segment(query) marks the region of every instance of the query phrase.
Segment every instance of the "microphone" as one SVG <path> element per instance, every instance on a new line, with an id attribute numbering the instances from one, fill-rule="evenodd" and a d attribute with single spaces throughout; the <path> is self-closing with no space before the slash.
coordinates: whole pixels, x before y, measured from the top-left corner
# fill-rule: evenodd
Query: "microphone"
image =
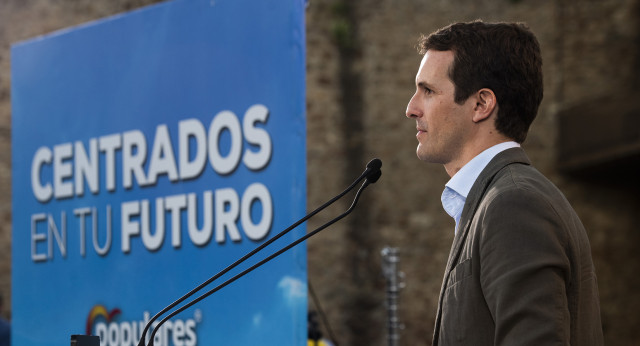
<path id="1" fill-rule="evenodd" d="M 378 169 L 370 172 L 369 173 L 366 177 L 366 181 L 370 184 L 377 182 L 377 181 L 381 176 L 381 171 L 382 170 Z"/>
<path id="2" fill-rule="evenodd" d="M 374 158 L 366 165 L 367 169 L 371 168 L 373 169 L 380 170 L 382 163 L 380 159 L 376 158 Z"/>
<path id="3" fill-rule="evenodd" d="M 376 182 L 381 177 L 380 162 L 377 167 L 372 167 L 369 171 L 365 170 L 361 177 L 364 176 L 365 181 L 357 192 L 351 205 L 347 210 L 338 216 L 309 233 L 279 250 L 273 254 L 243 271 L 219 285 L 208 291 L 197 298 L 169 314 L 158 323 L 152 332 L 148 346 L 153 346 L 155 334 L 159 331 L 161 325 L 171 318 L 223 288 L 252 271 L 282 254 L 295 246 L 311 237 L 340 220 L 352 212 L 356 205 L 363 190 L 369 185 Z M 380 161 L 378 158 L 374 160 Z M 373 159 L 370 163 L 374 161 Z"/>
<path id="4" fill-rule="evenodd" d="M 214 281 L 251 257 L 266 247 L 318 213 L 345 195 L 364 179 L 365 181 L 357 192 L 353 202 L 349 209 L 342 214 L 326 223 L 312 232 L 307 234 L 268 257 L 209 291 L 173 312 L 163 319 L 155 326 L 150 338 L 149 346 L 153 345 L 154 336 L 162 324 L 174 316 L 236 280 L 290 249 L 296 245 L 312 236 L 348 215 L 355 207 L 361 193 L 368 185 L 376 182 L 381 177 L 381 169 L 382 163 L 380 159 L 374 158 L 367 165 L 365 170 L 352 184 L 339 194 L 334 197 L 267 241 L 254 249 L 183 296 L 166 307 L 150 319 L 146 325 L 141 335 L 138 346 L 145 346 L 146 335 L 153 323 L 163 315 Z"/>
<path id="5" fill-rule="evenodd" d="M 371 184 L 375 183 L 381 176 L 381 169 L 382 163 L 380 159 L 376 158 L 374 158 L 367 164 L 367 168 L 363 174 L 366 174 L 365 178 L 368 183 Z"/>

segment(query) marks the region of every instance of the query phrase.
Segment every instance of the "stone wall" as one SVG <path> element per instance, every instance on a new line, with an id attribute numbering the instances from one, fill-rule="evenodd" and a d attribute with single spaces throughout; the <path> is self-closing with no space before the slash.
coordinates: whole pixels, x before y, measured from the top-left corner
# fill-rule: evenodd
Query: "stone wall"
<path id="1" fill-rule="evenodd" d="M 414 47 L 420 33 L 429 33 L 453 21 L 480 19 L 487 21 L 525 21 L 537 35 L 544 55 L 545 98 L 524 147 L 536 166 L 563 190 L 588 229 L 599 280 L 605 340 L 608 345 L 628 345 L 640 343 L 640 332 L 636 327 L 640 302 L 638 271 L 640 256 L 634 248 L 640 237 L 634 226 L 640 223 L 640 184 L 633 182 L 638 172 L 637 166 L 615 169 L 604 175 L 570 175 L 557 170 L 558 117 L 563 109 L 631 89 L 638 84 L 640 7 L 637 0 L 447 0 L 309 0 L 307 15 L 307 73 L 308 173 L 308 186 L 308 209 L 314 208 L 346 187 L 373 156 L 383 160 L 383 177 L 366 191 L 356 211 L 347 219 L 309 240 L 309 279 L 340 345 L 386 345 L 385 281 L 380 270 L 380 251 L 385 245 L 400 248 L 400 265 L 406 285 L 400 294 L 401 345 L 430 344 L 438 294 L 453 233 L 453 222 L 443 211 L 438 198 L 448 177 L 441 166 L 424 164 L 415 157 L 415 122 L 404 117 L 405 107 L 414 90 L 414 79 L 420 59 Z M 10 77 L 9 44 L 31 37 L 144 5 L 155 1 L 90 1 L 3 0 L 0 4 L 0 193 L 0 280 L 0 290 L 8 300 L 10 293 Z M 349 207 L 345 200 L 310 222 L 310 230 Z M 318 308 L 310 301 L 310 309 Z"/>
<path id="2" fill-rule="evenodd" d="M 415 156 L 415 123 L 403 116 L 406 105 L 414 90 L 414 78 L 421 58 L 413 48 L 420 33 L 427 34 L 453 21 L 466 21 L 480 18 L 486 21 L 525 21 L 537 35 L 543 50 L 545 82 L 545 98 L 524 147 L 536 166 L 563 190 L 582 218 L 590 235 L 601 293 L 602 314 L 606 343 L 612 345 L 637 344 L 640 336 L 635 329 L 639 295 L 632 287 L 638 287 L 638 280 L 631 273 L 638 269 L 640 259 L 631 246 L 640 237 L 633 225 L 638 223 L 640 204 L 637 185 L 631 178 L 640 171 L 633 165 L 630 173 L 619 169 L 598 177 L 568 175 L 558 171 L 556 158 L 558 133 L 557 118 L 561 110 L 581 103 L 628 90 L 638 83 L 638 1 L 454 1 L 369 0 L 365 1 L 311 0 L 307 18 L 308 48 L 308 75 L 309 167 L 340 165 L 341 159 L 356 160 L 362 166 L 372 157 L 380 157 L 384 163 L 383 178 L 368 192 L 367 223 L 342 224 L 310 241 L 309 267 L 311 280 L 341 345 L 385 345 L 384 281 L 379 270 L 381 248 L 388 244 L 401 250 L 401 268 L 405 274 L 406 287 L 402 292 L 400 310 L 405 329 L 401 333 L 403 344 L 430 343 L 436 305 L 445 263 L 453 236 L 453 221 L 443 212 L 439 198 L 447 178 L 442 166 L 422 164 Z M 309 205 L 317 205 L 332 188 L 338 189 L 346 178 L 358 174 L 344 166 L 340 176 L 326 174 L 309 178 Z M 345 62 L 360 89 L 358 97 L 345 91 L 341 79 Z M 352 131 L 339 130 L 351 117 L 358 117 L 361 125 Z M 356 244 L 350 241 L 351 233 L 358 233 L 367 240 Z M 348 61 L 340 58 L 346 51 L 355 50 L 355 58 Z M 363 145 L 357 151 L 349 148 L 348 141 Z M 335 259 L 340 259 L 340 271 L 335 271 Z M 336 133 L 343 133 L 346 137 L 333 139 Z M 620 184 L 612 183 L 612 179 L 622 179 Z M 345 47 L 344 36 L 352 46 Z"/>

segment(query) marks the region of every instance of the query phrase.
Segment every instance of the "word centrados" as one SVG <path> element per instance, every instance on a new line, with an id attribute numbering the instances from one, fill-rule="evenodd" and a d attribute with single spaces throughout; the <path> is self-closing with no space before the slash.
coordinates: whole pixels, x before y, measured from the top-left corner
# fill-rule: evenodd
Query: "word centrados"
<path id="1" fill-rule="evenodd" d="M 242 124 L 233 112 L 225 110 L 215 115 L 207 130 L 199 119 L 185 119 L 178 123 L 178 155 L 176 159 L 167 124 L 157 125 L 149 155 L 147 140 L 141 130 L 134 130 L 88 139 L 88 149 L 82 141 L 63 143 L 51 147 L 43 146 L 37 149 L 33 157 L 31 167 L 31 185 L 34 196 L 40 203 L 46 203 L 52 198 L 61 199 L 84 195 L 85 183 L 93 194 L 99 193 L 102 179 L 107 190 L 113 192 L 116 188 L 116 172 L 119 168 L 122 173 L 122 186 L 127 189 L 131 188 L 135 182 L 141 187 L 155 185 L 159 176 L 165 175 L 172 181 L 195 179 L 205 170 L 207 161 L 215 172 L 220 175 L 228 175 L 235 171 L 241 162 L 249 169 L 255 171 L 263 169 L 268 164 L 272 154 L 272 142 L 268 131 L 257 125 L 267 121 L 270 111 L 263 105 L 257 104 L 247 109 Z M 228 132 L 228 150 L 220 148 L 221 137 Z M 243 142 L 250 144 L 243 152 Z M 121 160 L 117 160 L 118 152 L 121 156 Z M 226 155 L 220 151 L 227 151 Z"/>

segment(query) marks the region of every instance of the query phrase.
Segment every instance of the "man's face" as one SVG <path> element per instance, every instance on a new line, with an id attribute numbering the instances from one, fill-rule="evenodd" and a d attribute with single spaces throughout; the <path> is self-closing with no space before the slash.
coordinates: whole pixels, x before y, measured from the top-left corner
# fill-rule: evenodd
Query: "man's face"
<path id="1" fill-rule="evenodd" d="M 460 158 L 471 129 L 474 102 L 471 97 L 461 105 L 454 102 L 454 95 L 455 87 L 448 75 L 449 68 L 453 61 L 454 55 L 452 51 L 440 51 L 428 50 L 423 58 L 416 77 L 416 90 L 407 107 L 406 116 L 415 119 L 418 132 L 416 137 L 419 143 L 416 151 L 419 159 L 433 163 L 447 164 L 455 161 Z"/>

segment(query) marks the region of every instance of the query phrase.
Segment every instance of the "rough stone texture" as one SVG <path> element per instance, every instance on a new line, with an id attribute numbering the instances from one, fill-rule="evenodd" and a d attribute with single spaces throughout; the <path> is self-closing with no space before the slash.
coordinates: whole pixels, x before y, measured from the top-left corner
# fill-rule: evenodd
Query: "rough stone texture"
<path id="1" fill-rule="evenodd" d="M 420 33 L 426 34 L 453 21 L 480 19 L 488 21 L 525 21 L 537 35 L 544 54 L 545 98 L 524 147 L 536 166 L 563 190 L 588 228 L 600 285 L 603 325 L 607 345 L 639 344 L 638 313 L 640 306 L 639 252 L 633 250 L 640 241 L 640 202 L 637 166 L 611 170 L 604 175 L 561 173 L 557 168 L 557 118 L 560 110 L 637 87 L 640 65 L 640 0 L 536 0 L 309 0 L 307 15 L 307 108 L 308 172 L 315 172 L 308 177 L 308 208 L 313 209 L 346 187 L 373 156 L 383 159 L 383 178 L 367 190 L 353 216 L 308 241 L 309 278 L 340 345 L 386 345 L 385 282 L 380 269 L 380 251 L 385 245 L 399 247 L 406 286 L 400 296 L 400 317 L 406 328 L 400 331 L 402 345 L 430 344 L 436 305 L 446 259 L 453 239 L 453 222 L 442 209 L 438 198 L 448 177 L 441 166 L 421 163 L 415 156 L 415 124 L 403 115 L 414 88 L 414 79 L 420 57 L 413 48 Z M 141 6 L 155 1 L 92 1 L 3 0 L 0 6 L 0 219 L 0 290 L 9 300 L 10 280 L 10 66 L 9 45 L 20 40 Z M 350 202 L 344 201 L 312 220 L 307 228 L 313 229 L 347 208 Z"/>

